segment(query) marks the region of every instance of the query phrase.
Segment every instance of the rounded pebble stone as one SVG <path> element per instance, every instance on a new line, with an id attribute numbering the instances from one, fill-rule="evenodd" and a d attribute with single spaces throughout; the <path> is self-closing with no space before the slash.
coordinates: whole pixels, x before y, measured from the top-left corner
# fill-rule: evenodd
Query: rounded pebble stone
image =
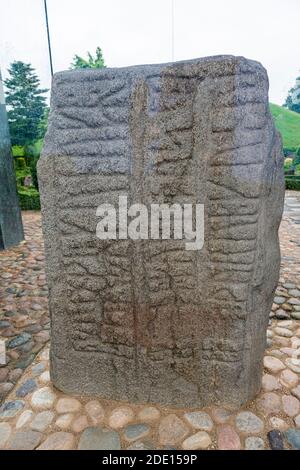
<path id="1" fill-rule="evenodd" d="M 298 385 L 298 386 L 292 389 L 291 391 L 292 395 L 296 396 L 300 401 L 300 385 Z"/>
<path id="2" fill-rule="evenodd" d="M 280 413 L 280 412 L 282 408 L 281 401 L 279 396 L 273 392 L 269 392 L 264 394 L 257 400 L 257 406 L 258 410 L 262 412 L 265 416 L 272 414 Z"/>
<path id="3" fill-rule="evenodd" d="M 293 336 L 293 334 L 289 329 L 281 327 L 276 327 L 274 330 L 274 331 L 277 335 L 282 336 L 288 338 L 289 338 Z"/>
<path id="4" fill-rule="evenodd" d="M 56 396 L 53 392 L 49 387 L 44 387 L 39 389 L 34 392 L 31 398 L 31 405 L 36 409 L 48 409 L 52 408 L 53 405 L 56 398 Z"/>
<path id="5" fill-rule="evenodd" d="M 151 406 L 143 408 L 138 414 L 138 417 L 141 421 L 150 422 L 154 421 L 159 419 L 160 415 L 160 413 L 158 409 L 154 407 Z"/>
<path id="6" fill-rule="evenodd" d="M 211 418 L 206 412 L 196 411 L 195 412 L 191 412 L 187 413 L 184 414 L 184 418 L 188 421 L 190 425 L 196 429 L 204 430 L 207 431 L 211 431 L 213 427 L 213 422 Z"/>
<path id="7" fill-rule="evenodd" d="M 88 427 L 89 427 L 87 416 L 83 415 L 78 417 L 74 420 L 74 421 L 72 425 L 72 431 L 76 432 L 74 433 L 79 433 L 81 432 Z"/>
<path id="8" fill-rule="evenodd" d="M 19 429 L 30 422 L 33 416 L 33 414 L 32 410 L 26 410 L 22 412 L 22 413 L 19 417 L 16 423 L 16 429 Z"/>
<path id="9" fill-rule="evenodd" d="M 59 416 L 55 423 L 56 426 L 64 430 L 69 428 L 74 417 L 74 415 L 69 413 L 68 414 L 64 414 Z"/>
<path id="10" fill-rule="evenodd" d="M 241 448 L 241 443 L 239 435 L 237 433 L 233 427 L 229 425 L 223 425 L 218 428 L 217 435 L 217 439 L 218 449 L 221 450 L 240 450 Z"/>
<path id="11" fill-rule="evenodd" d="M 99 424 L 104 421 L 105 412 L 103 406 L 96 400 L 91 400 L 85 405 L 85 409 L 88 415 L 94 424 Z"/>
<path id="12" fill-rule="evenodd" d="M 105 428 L 100 427 L 90 427 L 84 430 L 80 437 L 78 448 L 80 450 L 120 450 L 121 446 L 119 434 L 116 431 Z"/>
<path id="13" fill-rule="evenodd" d="M 282 398 L 283 407 L 283 411 L 290 417 L 294 417 L 295 416 L 299 413 L 300 409 L 300 404 L 298 399 L 293 396 L 289 395 L 284 395 Z"/>
<path id="14" fill-rule="evenodd" d="M 259 437 L 249 437 L 245 439 L 245 449 L 248 450 L 264 450 L 264 446 L 265 447 L 263 439 Z"/>
<path id="15" fill-rule="evenodd" d="M 191 436 L 184 440 L 182 447 L 185 450 L 189 450 L 206 449 L 210 446 L 212 442 L 210 437 L 208 433 L 204 431 L 200 431 L 195 434 Z"/>
<path id="16" fill-rule="evenodd" d="M 10 424 L 3 422 L 4 423 L 0 423 L 0 449 L 3 449 L 9 438 L 11 433 L 11 428 Z"/>
<path id="17" fill-rule="evenodd" d="M 9 443 L 9 449 L 12 450 L 34 450 L 40 443 L 42 439 L 42 433 L 35 431 L 29 430 L 26 430 L 22 431 L 17 431 L 12 438 Z"/>
<path id="18" fill-rule="evenodd" d="M 212 411 L 212 416 L 214 421 L 218 424 L 225 424 L 229 419 L 232 415 L 232 411 L 222 408 L 213 408 Z"/>
<path id="19" fill-rule="evenodd" d="M 0 411 L 0 419 L 3 418 L 12 418 L 16 416 L 21 410 L 24 406 L 25 402 L 21 400 L 16 400 L 14 401 L 10 401 L 6 402 L 1 406 Z"/>
<path id="20" fill-rule="evenodd" d="M 294 372 L 298 374 L 300 373 L 300 359 L 296 358 L 287 358 L 285 361 L 286 365 Z"/>
<path id="21" fill-rule="evenodd" d="M 30 393 L 32 393 L 37 387 L 37 385 L 34 379 L 28 379 L 17 389 L 16 394 L 17 397 L 24 397 Z"/>
<path id="22" fill-rule="evenodd" d="M 43 443 L 39 446 L 37 450 L 70 450 L 74 447 L 75 440 L 74 436 L 70 433 L 69 433 L 61 431 L 49 435 Z"/>
<path id="23" fill-rule="evenodd" d="M 31 426 L 30 424 L 31 429 L 42 432 L 46 430 L 52 422 L 54 418 L 54 413 L 50 411 L 44 411 L 37 414 L 32 421 Z"/>
<path id="24" fill-rule="evenodd" d="M 60 414 L 70 413 L 74 412 L 74 413 L 79 411 L 81 407 L 81 403 L 77 399 L 73 398 L 60 398 L 57 403 L 56 406 L 56 411 Z"/>
<path id="25" fill-rule="evenodd" d="M 147 435 L 150 431 L 150 427 L 146 424 L 142 423 L 140 423 L 136 424 L 128 425 L 124 430 L 124 437 L 127 441 L 131 442 L 136 440 L 141 439 Z"/>
<path id="26" fill-rule="evenodd" d="M 278 390 L 281 387 L 279 383 L 277 378 L 272 375 L 268 374 L 264 374 L 262 380 L 262 387 L 264 391 L 269 392 L 274 390 Z"/>
<path id="27" fill-rule="evenodd" d="M 299 378 L 298 380 L 298 375 L 296 374 L 292 371 L 288 369 L 286 369 L 282 371 L 280 375 L 280 381 L 282 385 L 288 388 L 294 387 L 298 384 Z"/>
<path id="28" fill-rule="evenodd" d="M 277 429 L 283 431 L 281 430 L 286 430 L 289 426 L 283 419 L 273 416 L 275 417 L 271 417 L 269 421 L 272 428 Z"/>
<path id="29" fill-rule="evenodd" d="M 44 371 L 39 377 L 39 379 L 40 383 L 45 384 L 49 382 L 50 382 L 50 375 L 49 371 Z"/>
<path id="30" fill-rule="evenodd" d="M 169 414 L 161 420 L 159 425 L 158 432 L 159 442 L 163 445 L 174 445 L 180 442 L 188 436 L 189 430 L 186 424 L 179 418 L 174 414 Z"/>
<path id="31" fill-rule="evenodd" d="M 254 434 L 258 433 L 262 431 L 264 427 L 263 421 L 261 419 L 251 412 L 245 411 L 238 413 L 236 417 L 236 426 L 239 431 L 242 432 L 250 434 Z"/>
<path id="32" fill-rule="evenodd" d="M 118 429 L 123 427 L 128 424 L 132 421 L 134 417 L 134 413 L 132 409 L 128 407 L 122 406 L 124 407 L 119 407 L 113 410 L 110 416 L 109 421 L 109 426 L 114 429 Z"/>
<path id="33" fill-rule="evenodd" d="M 284 369 L 285 367 L 281 360 L 278 359 L 278 358 L 271 356 L 265 356 L 264 359 L 264 366 L 268 371 L 272 373 L 276 373 Z"/>

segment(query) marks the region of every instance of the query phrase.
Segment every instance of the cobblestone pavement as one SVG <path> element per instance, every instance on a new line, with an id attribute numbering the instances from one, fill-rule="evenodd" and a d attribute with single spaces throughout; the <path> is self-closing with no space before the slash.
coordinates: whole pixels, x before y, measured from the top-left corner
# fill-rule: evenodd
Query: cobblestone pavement
<path id="1" fill-rule="evenodd" d="M 20 246 L 0 254 L 0 344 L 5 340 L 7 349 L 7 364 L 0 366 L 0 395 L 3 401 L 0 411 L 0 449 L 206 449 L 259 449 L 300 448 L 300 226 L 299 222 L 300 204 L 300 194 L 291 191 L 286 193 L 285 213 L 280 231 L 282 257 L 281 276 L 274 300 L 267 337 L 267 347 L 264 362 L 264 372 L 261 391 L 257 398 L 239 410 L 214 407 L 202 409 L 174 409 L 152 405 L 136 405 L 93 398 L 68 396 L 57 390 L 51 385 L 49 374 L 49 324 L 47 306 L 47 289 L 44 272 L 44 258 L 39 214 L 31 212 L 23 213 L 27 241 Z"/>

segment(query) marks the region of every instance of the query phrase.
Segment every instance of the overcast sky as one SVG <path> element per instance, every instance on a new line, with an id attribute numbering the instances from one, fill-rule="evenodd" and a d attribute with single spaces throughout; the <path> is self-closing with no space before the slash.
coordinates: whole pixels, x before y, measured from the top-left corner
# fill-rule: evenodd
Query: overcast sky
<path id="1" fill-rule="evenodd" d="M 270 100 L 281 105 L 300 70 L 299 38 L 300 0 L 174 0 L 174 60 L 180 60 L 219 54 L 229 54 L 240 55 L 260 61 L 268 70 L 270 81 Z M 48 0 L 48 11 L 52 44 L 54 71 L 68 69 L 75 53 L 85 55 L 87 51 L 94 51 L 98 45 L 102 48 L 107 66 L 124 66 L 136 64 L 168 62 L 172 60 L 172 0 Z M 29 61 L 36 68 L 43 86 L 50 87 L 50 74 L 44 14 L 43 0 L 0 0 L 0 65 L 4 79 L 7 75 L 6 69 L 13 60 Z"/>

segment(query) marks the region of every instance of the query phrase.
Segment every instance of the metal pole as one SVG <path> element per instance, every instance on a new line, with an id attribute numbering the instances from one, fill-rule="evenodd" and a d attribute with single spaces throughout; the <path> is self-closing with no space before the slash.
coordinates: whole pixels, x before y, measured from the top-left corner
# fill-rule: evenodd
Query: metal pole
<path id="1" fill-rule="evenodd" d="M 49 58 L 50 64 L 51 76 L 53 76 L 53 69 L 52 58 L 51 47 L 50 36 L 48 20 L 47 3 L 47 2 L 48 1 L 44 0 L 45 17 L 46 21 L 47 35 L 48 42 Z"/>

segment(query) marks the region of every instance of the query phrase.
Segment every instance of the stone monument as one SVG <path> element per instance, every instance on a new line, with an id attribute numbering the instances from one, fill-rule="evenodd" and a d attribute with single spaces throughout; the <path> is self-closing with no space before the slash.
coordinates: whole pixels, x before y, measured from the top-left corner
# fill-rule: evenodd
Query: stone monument
<path id="1" fill-rule="evenodd" d="M 136 402 L 156 402 L 164 405 L 197 407 L 212 404 L 240 405 L 253 398 L 260 388 L 268 319 L 279 274 L 280 258 L 278 231 L 282 213 L 284 193 L 283 158 L 280 137 L 275 129 L 268 105 L 268 79 L 265 69 L 258 63 L 241 57 L 218 56 L 175 63 L 95 70 L 68 71 L 54 74 L 49 125 L 39 166 L 39 171 L 52 329 L 51 360 L 51 377 L 56 386 L 67 393 L 97 395 L 108 398 Z M 128 196 L 128 203 L 204 204 L 204 243 L 201 250 L 186 250 L 184 240 L 169 239 L 141 240 L 96 238 L 97 206 L 107 203 L 116 205 L 120 195 Z"/>
<path id="2" fill-rule="evenodd" d="M 4 250 L 21 242 L 24 238 L 23 228 L 16 187 L 16 180 L 11 151 L 11 144 L 6 110 L 1 73 L 0 71 L 0 250 Z"/>

